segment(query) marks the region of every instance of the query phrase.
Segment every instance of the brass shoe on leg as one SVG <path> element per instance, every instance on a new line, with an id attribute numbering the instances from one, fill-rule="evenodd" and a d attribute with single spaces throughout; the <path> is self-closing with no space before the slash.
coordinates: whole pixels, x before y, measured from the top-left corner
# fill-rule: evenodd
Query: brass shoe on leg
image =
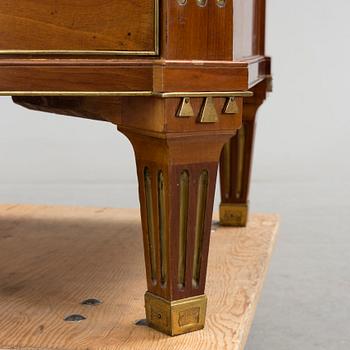
<path id="1" fill-rule="evenodd" d="M 248 212 L 249 208 L 248 203 L 244 204 L 234 203 L 222 203 L 220 206 L 220 224 L 224 226 L 240 227 L 244 227 L 247 225 L 248 217 Z"/>
<path id="2" fill-rule="evenodd" d="M 196 331 L 204 328 L 205 323 L 207 300 L 206 296 L 204 295 L 187 298 L 174 301 L 169 301 L 163 298 L 157 296 L 149 292 L 145 293 L 145 302 L 146 316 L 149 326 L 169 335 L 174 336 Z"/>

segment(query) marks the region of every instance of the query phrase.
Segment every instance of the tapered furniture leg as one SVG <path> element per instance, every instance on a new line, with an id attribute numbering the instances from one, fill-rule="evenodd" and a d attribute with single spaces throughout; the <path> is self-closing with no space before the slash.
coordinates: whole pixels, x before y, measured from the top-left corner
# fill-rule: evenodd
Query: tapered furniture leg
<path id="1" fill-rule="evenodd" d="M 253 154 L 257 111 L 263 102 L 266 96 L 266 81 L 254 88 L 254 97 L 244 99 L 243 108 L 243 119 L 242 126 L 237 133 L 224 147 L 221 154 L 220 167 L 221 200 L 220 211 L 220 224 L 226 226 L 234 226 L 239 227 L 246 226 L 248 218 L 249 202 L 249 193 Z"/>
<path id="2" fill-rule="evenodd" d="M 227 116 L 220 114 L 226 99 L 211 100 L 201 99 L 191 101 L 191 118 L 176 117 L 179 113 L 177 106 L 181 107 L 183 103 L 190 103 L 175 99 L 176 100 L 154 102 L 161 107 L 162 120 L 166 120 L 166 130 L 161 127 L 162 132 L 141 130 L 135 127 L 119 126 L 119 130 L 127 136 L 133 145 L 136 159 L 139 187 L 148 291 L 145 296 L 146 317 L 150 326 L 169 335 L 176 335 L 198 330 L 204 327 L 207 301 L 205 294 L 205 286 L 214 197 L 218 164 L 222 148 L 227 142 L 240 124 L 241 114 Z M 209 104 L 212 111 L 217 110 L 217 121 L 206 124 L 203 120 L 203 108 Z M 184 130 L 179 132 L 179 127 Z"/>

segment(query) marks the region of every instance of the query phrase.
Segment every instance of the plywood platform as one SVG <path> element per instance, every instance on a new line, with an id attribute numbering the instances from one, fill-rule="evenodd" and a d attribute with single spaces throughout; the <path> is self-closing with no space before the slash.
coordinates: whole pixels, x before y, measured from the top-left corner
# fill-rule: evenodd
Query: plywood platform
<path id="1" fill-rule="evenodd" d="M 145 326 L 134 324 L 144 317 L 143 296 L 146 289 L 140 221 L 138 210 L 80 208 L 33 206 L 0 206 L 0 349 L 58 349 L 62 350 L 163 349 L 195 350 L 228 349 L 243 349 L 252 321 L 277 231 L 278 217 L 273 215 L 253 215 L 247 229 L 213 228 L 209 260 L 209 270 L 206 294 L 209 300 L 205 330 L 173 338 L 168 337 Z M 87 319 L 78 323 L 65 322 L 64 318 L 72 314 L 81 314 Z M 87 298 L 97 298 L 103 302 L 100 306 L 84 306 L 79 303 Z"/>

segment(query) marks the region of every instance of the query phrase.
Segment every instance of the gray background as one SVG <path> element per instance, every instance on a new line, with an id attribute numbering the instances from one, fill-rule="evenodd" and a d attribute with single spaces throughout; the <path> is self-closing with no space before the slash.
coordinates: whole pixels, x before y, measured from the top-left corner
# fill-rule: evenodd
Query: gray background
<path id="1" fill-rule="evenodd" d="M 349 226 L 350 192 L 349 181 L 350 169 L 348 156 L 350 124 L 348 86 L 350 79 L 348 64 L 350 35 L 349 24 L 350 1 L 346 0 L 296 0 L 292 1 L 268 0 L 267 52 L 273 57 L 274 91 L 260 111 L 251 199 L 253 211 L 281 213 L 282 223 L 279 239 L 248 344 L 247 350 L 322 349 L 348 350 L 350 346 L 350 238 Z M 40 114 L 16 107 L 8 98 L 0 98 L 1 105 L 0 132 L 0 197 L 2 203 L 28 203 L 131 207 L 138 206 L 136 178 L 132 149 L 127 140 L 110 125 L 105 123 Z"/>

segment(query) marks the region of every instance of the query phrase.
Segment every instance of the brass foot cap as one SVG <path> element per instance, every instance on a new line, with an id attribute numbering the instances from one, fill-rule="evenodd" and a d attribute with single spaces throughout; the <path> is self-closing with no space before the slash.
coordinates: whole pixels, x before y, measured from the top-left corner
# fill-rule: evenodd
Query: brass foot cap
<path id="1" fill-rule="evenodd" d="M 145 293 L 145 303 L 146 315 L 149 326 L 171 336 L 174 336 L 199 330 L 204 328 L 205 322 L 207 299 L 205 295 L 198 296 L 174 301 L 168 301 L 149 292 Z"/>
<path id="2" fill-rule="evenodd" d="M 220 205 L 220 224 L 224 226 L 243 227 L 247 225 L 248 217 L 248 203 L 243 204 L 233 203 L 224 203 Z"/>

